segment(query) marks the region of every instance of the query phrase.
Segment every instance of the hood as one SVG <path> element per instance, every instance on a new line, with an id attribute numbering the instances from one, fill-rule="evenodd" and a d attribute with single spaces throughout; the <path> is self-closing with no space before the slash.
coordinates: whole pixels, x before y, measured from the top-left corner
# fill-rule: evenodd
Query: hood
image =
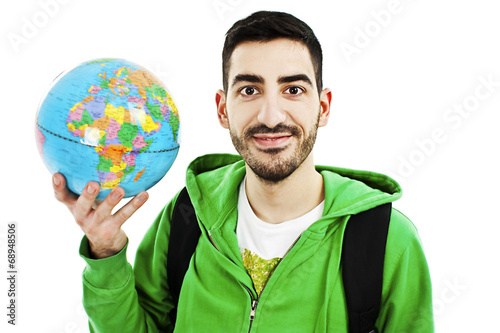
<path id="1" fill-rule="evenodd" d="M 229 215 L 235 212 L 238 196 L 238 187 L 245 174 L 245 164 L 239 155 L 221 154 L 212 154 L 198 157 L 187 168 L 186 185 L 196 211 L 200 219 L 207 229 L 221 226 Z M 317 166 L 316 168 L 323 176 L 325 183 L 325 200 L 324 217 L 337 217 L 356 214 L 385 203 L 392 202 L 401 197 L 402 193 L 400 186 L 396 181 L 389 177 L 379 173 L 326 166 Z"/>
<path id="2" fill-rule="evenodd" d="M 402 194 L 402 190 L 399 184 L 391 178 L 382 174 L 369 171 L 365 171 L 325 166 L 317 166 L 316 169 L 322 174 L 325 184 L 325 208 L 324 215 L 338 216 L 353 215 L 386 203 L 392 202 L 400 198 Z"/>

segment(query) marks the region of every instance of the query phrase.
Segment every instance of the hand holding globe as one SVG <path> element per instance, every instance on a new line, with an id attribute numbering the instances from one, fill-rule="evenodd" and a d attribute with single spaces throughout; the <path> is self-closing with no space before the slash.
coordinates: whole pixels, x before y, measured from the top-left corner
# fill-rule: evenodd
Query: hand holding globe
<path id="1" fill-rule="evenodd" d="M 124 196 L 124 190 L 119 187 L 114 188 L 106 198 L 98 204 L 96 204 L 96 198 L 99 191 L 99 185 L 95 182 L 88 183 L 80 196 L 70 192 L 67 188 L 64 176 L 59 173 L 53 174 L 53 186 L 56 199 L 65 204 L 74 216 L 75 220 L 84 232 L 87 237 L 89 244 L 89 249 L 91 257 L 98 259 L 109 257 L 117 253 L 126 245 L 127 237 L 121 226 L 145 203 L 148 198 L 148 193 L 143 191 L 112 215 L 112 211 Z"/>
<path id="2" fill-rule="evenodd" d="M 148 198 L 146 190 L 153 186 L 167 173 L 177 156 L 179 145 L 179 114 L 171 97 L 160 80 L 143 67 L 122 59 L 98 59 L 84 63 L 61 75 L 56 79 L 43 99 L 38 110 L 35 131 L 38 149 L 46 166 L 53 175 L 53 184 L 56 198 L 68 207 L 87 236 L 92 255 L 97 258 L 107 257 L 120 251 L 126 243 L 126 236 L 120 227 Z M 137 196 L 112 215 L 112 211 L 123 197 Z"/>

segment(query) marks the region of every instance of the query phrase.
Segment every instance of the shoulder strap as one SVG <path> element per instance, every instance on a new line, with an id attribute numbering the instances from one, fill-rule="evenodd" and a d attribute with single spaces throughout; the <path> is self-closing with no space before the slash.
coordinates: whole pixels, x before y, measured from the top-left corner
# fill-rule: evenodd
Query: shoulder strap
<path id="1" fill-rule="evenodd" d="M 342 251 L 342 274 L 349 318 L 349 333 L 375 333 L 375 322 L 379 314 L 381 299 L 385 250 L 392 205 L 388 203 L 360 213 L 350 217 L 345 230 Z"/>
<path id="2" fill-rule="evenodd" d="M 185 186 L 180 193 L 174 206 L 171 222 L 170 233 L 167 257 L 167 278 L 170 292 L 173 298 L 174 303 L 174 307 L 169 314 L 172 324 L 175 324 L 176 312 L 180 292 L 183 280 L 193 254 L 197 245 L 201 233 L 193 206 Z"/>

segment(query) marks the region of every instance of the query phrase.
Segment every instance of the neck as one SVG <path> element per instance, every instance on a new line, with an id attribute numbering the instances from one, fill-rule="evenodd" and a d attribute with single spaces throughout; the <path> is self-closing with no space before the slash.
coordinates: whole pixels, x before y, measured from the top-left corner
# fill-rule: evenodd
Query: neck
<path id="1" fill-rule="evenodd" d="M 285 179 L 277 183 L 270 182 L 260 179 L 247 165 L 246 192 L 250 204 L 257 217 L 266 222 L 275 224 L 294 219 L 299 217 L 307 213 L 313 209 L 324 200 L 324 185 L 322 176 L 315 169 L 311 154 L 292 174 Z"/>

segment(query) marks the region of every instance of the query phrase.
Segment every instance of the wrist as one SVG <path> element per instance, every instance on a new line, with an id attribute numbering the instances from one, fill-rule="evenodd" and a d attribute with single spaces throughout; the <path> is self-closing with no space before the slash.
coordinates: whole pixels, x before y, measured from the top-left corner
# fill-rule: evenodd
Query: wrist
<path id="1" fill-rule="evenodd" d="M 90 259 L 102 259 L 110 257 L 115 255 L 121 251 L 126 246 L 127 242 L 126 235 L 124 238 L 114 242 L 106 246 L 99 246 L 95 244 L 92 240 L 88 238 L 88 251 Z"/>
<path id="2" fill-rule="evenodd" d="M 121 251 L 127 243 L 127 235 L 121 230 L 115 237 L 111 239 L 107 239 L 103 240 L 103 237 L 90 237 L 87 235 L 89 250 L 89 254 L 90 258 L 95 259 L 102 259 L 110 257 L 115 255 Z"/>

